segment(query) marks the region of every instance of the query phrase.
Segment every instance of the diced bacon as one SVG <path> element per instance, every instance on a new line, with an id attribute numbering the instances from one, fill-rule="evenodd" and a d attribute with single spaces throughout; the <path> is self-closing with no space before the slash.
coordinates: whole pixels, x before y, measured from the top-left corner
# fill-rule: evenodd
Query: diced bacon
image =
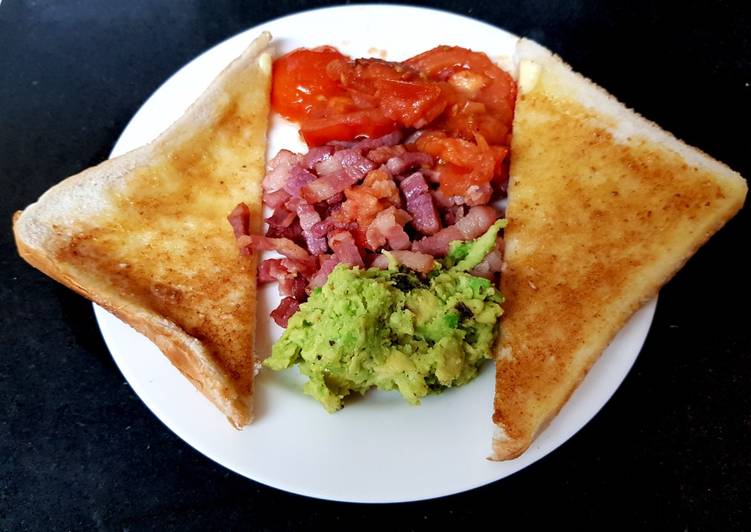
<path id="1" fill-rule="evenodd" d="M 466 209 L 464 205 L 450 207 L 445 209 L 443 215 L 444 223 L 447 225 L 453 225 L 466 214 Z"/>
<path id="2" fill-rule="evenodd" d="M 464 195 L 464 203 L 469 207 L 487 204 L 491 199 L 493 191 L 492 187 L 490 183 L 484 183 L 480 185 L 470 185 Z"/>
<path id="3" fill-rule="evenodd" d="M 468 213 L 455 224 L 441 230 L 437 233 L 412 243 L 412 250 L 436 256 L 445 256 L 452 241 L 459 240 L 467 240 L 476 238 L 483 234 L 498 218 L 498 213 L 494 208 L 487 206 L 478 206 L 470 209 Z"/>
<path id="4" fill-rule="evenodd" d="M 335 228 L 335 222 L 327 219 L 313 225 L 310 229 L 311 233 L 314 237 L 325 237 L 328 233 L 330 231 Z"/>
<path id="5" fill-rule="evenodd" d="M 355 179 L 343 169 L 340 171 L 320 177 L 304 186 L 301 190 L 301 195 L 308 203 L 317 203 L 332 197 L 356 183 L 359 179 Z"/>
<path id="6" fill-rule="evenodd" d="M 291 168 L 301 162 L 302 156 L 294 153 L 288 150 L 281 150 L 277 155 L 268 162 L 267 167 L 267 172 L 263 180 L 263 189 L 270 192 L 278 190 L 282 188 L 286 182 Z"/>
<path id="7" fill-rule="evenodd" d="M 355 266 L 364 267 L 364 263 L 353 237 L 349 231 L 339 231 L 329 236 L 329 245 L 341 262 Z"/>
<path id="8" fill-rule="evenodd" d="M 314 168 L 317 175 L 321 177 L 326 175 L 335 173 L 343 169 L 339 160 L 333 157 L 329 157 L 320 161 L 316 164 Z"/>
<path id="9" fill-rule="evenodd" d="M 342 192 L 340 192 L 328 198 L 327 197 L 326 203 L 331 206 L 335 206 L 343 202 L 346 198 L 345 194 Z"/>
<path id="10" fill-rule="evenodd" d="M 295 165 L 290 169 L 287 180 L 284 185 L 284 190 L 289 193 L 293 197 L 300 197 L 300 191 L 303 186 L 315 180 L 316 176 L 310 172 L 304 169 L 300 165 Z"/>
<path id="11" fill-rule="evenodd" d="M 366 231 L 366 240 L 370 249 L 375 250 L 382 247 L 387 243 L 392 250 L 409 249 L 410 243 L 409 236 L 404 230 L 403 226 L 411 220 L 411 216 L 403 210 L 391 207 L 378 214 L 368 227 Z"/>
<path id="12" fill-rule="evenodd" d="M 457 221 L 455 225 L 463 235 L 463 240 L 473 239 L 480 236 L 498 219 L 499 215 L 498 211 L 492 207 L 488 206 L 475 206 L 470 209 L 464 217 Z"/>
<path id="13" fill-rule="evenodd" d="M 342 168 L 352 180 L 354 183 L 364 178 L 367 173 L 375 168 L 375 164 L 360 153 L 360 152 L 354 149 L 341 150 L 334 153 L 332 159 L 337 160 L 340 164 Z"/>
<path id="14" fill-rule="evenodd" d="M 248 206 L 244 203 L 239 203 L 232 211 L 227 218 L 232 228 L 236 238 L 249 234 L 250 212 Z"/>
<path id="15" fill-rule="evenodd" d="M 434 200 L 436 205 L 444 209 L 447 209 L 458 205 L 457 200 L 456 202 L 457 197 L 453 196 L 446 196 L 438 190 L 434 190 L 430 192 L 430 193 Z M 422 173 L 425 174 L 425 172 Z"/>
<path id="16" fill-rule="evenodd" d="M 270 315 L 274 322 L 281 327 L 286 328 L 290 317 L 299 310 L 299 303 L 294 297 L 285 297 L 281 302 L 277 308 L 272 311 Z"/>
<path id="17" fill-rule="evenodd" d="M 272 318 L 283 327 L 305 299 L 309 291 L 323 285 L 336 265 L 342 263 L 358 267 L 388 267 L 388 258 L 378 251 L 389 249 L 398 263 L 417 272 L 428 273 L 433 269 L 436 257 L 445 256 L 452 241 L 472 239 L 481 236 L 500 214 L 488 205 L 497 186 L 488 184 L 470 186 L 464 195 L 446 197 L 428 184 L 440 182 L 434 158 L 425 152 L 411 151 L 417 133 L 406 144 L 400 144 L 404 133 L 396 131 L 382 137 L 351 142 L 334 142 L 313 148 L 304 156 L 284 150 L 269 162 L 264 183 L 264 204 L 272 208 L 265 237 L 249 235 L 249 213 L 244 214 L 240 205 L 229 217 L 243 254 L 272 249 L 285 257 L 265 260 L 258 267 L 258 282 L 278 282 L 283 301 L 272 313 Z M 494 280 L 502 264 L 502 247 L 493 251 L 471 272 Z M 412 243 L 405 227 L 409 222 L 417 234 L 427 235 Z"/>
<path id="18" fill-rule="evenodd" d="M 300 220 L 301 226 L 304 232 L 309 232 L 313 225 L 321 221 L 320 216 L 313 206 L 307 203 L 302 202 L 297 205 L 296 211 Z"/>
<path id="19" fill-rule="evenodd" d="M 394 205 L 400 205 L 401 201 L 398 188 L 388 171 L 382 167 L 368 173 L 363 182 L 358 188 L 362 191 L 377 199 L 386 199 L 390 203 Z"/>
<path id="20" fill-rule="evenodd" d="M 441 228 L 440 220 L 436 209 L 430 194 L 424 193 L 407 201 L 407 210 L 412 216 L 412 224 L 417 231 L 426 235 L 431 235 L 437 233 Z"/>
<path id="21" fill-rule="evenodd" d="M 293 259 L 287 258 L 281 259 L 281 264 L 286 270 L 292 274 L 298 274 L 305 277 L 309 277 L 315 274 L 319 266 L 319 261 L 317 256 L 311 256 L 305 259 Z"/>
<path id="22" fill-rule="evenodd" d="M 407 210 L 412 216 L 412 224 L 416 230 L 423 234 L 430 235 L 434 234 L 440 230 L 441 225 L 437 210 L 430 195 L 428 186 L 420 172 L 415 172 L 401 182 L 400 187 L 405 197 Z"/>
<path id="23" fill-rule="evenodd" d="M 307 298 L 307 294 L 306 289 L 309 282 L 304 277 L 298 276 L 292 276 L 280 280 L 278 289 L 281 296 L 290 296 L 295 298 L 299 302 L 304 302 Z"/>
<path id="24" fill-rule="evenodd" d="M 309 288 L 312 289 L 320 287 L 324 285 L 330 273 L 341 261 L 337 255 L 332 255 L 323 261 L 320 268 L 313 277 L 311 277 L 309 284 Z"/>
<path id="25" fill-rule="evenodd" d="M 408 203 L 413 199 L 421 195 L 429 192 L 429 188 L 423 176 L 420 172 L 415 172 L 401 182 L 400 187 Z"/>
<path id="26" fill-rule="evenodd" d="M 249 253 L 253 251 L 264 251 L 273 250 L 289 258 L 296 259 L 305 259 L 310 256 L 307 251 L 288 238 L 273 238 L 256 235 L 244 235 L 238 238 L 238 246 L 242 249 L 247 249 Z"/>
<path id="27" fill-rule="evenodd" d="M 502 237 L 498 237 L 496 241 L 496 247 L 484 258 L 482 262 L 473 268 L 469 273 L 476 276 L 488 278 L 490 280 L 494 281 L 497 273 L 501 272 L 503 267 L 503 258 L 504 242 Z"/>
<path id="28" fill-rule="evenodd" d="M 371 263 L 371 267 L 382 269 L 387 269 L 389 266 L 389 261 L 387 256 L 383 254 L 377 254 Z"/>
<path id="29" fill-rule="evenodd" d="M 450 242 L 457 240 L 463 240 L 463 233 L 457 229 L 456 224 L 443 229 L 437 233 L 412 243 L 411 250 L 429 254 L 436 257 L 444 257 L 448 251 Z"/>
<path id="30" fill-rule="evenodd" d="M 316 237 L 326 237 L 331 232 L 336 230 L 354 231 L 359 226 L 353 222 L 348 222 L 344 223 L 335 221 L 329 218 L 317 223 L 311 227 L 311 233 Z"/>
<path id="31" fill-rule="evenodd" d="M 371 150 L 367 154 L 367 158 L 379 165 L 387 163 L 389 159 L 403 155 L 407 152 L 406 148 L 402 145 L 398 145 L 394 146 L 381 146 Z"/>
<path id="32" fill-rule="evenodd" d="M 276 208 L 271 216 L 265 220 L 270 226 L 287 227 L 293 222 L 296 216 L 295 212 L 290 211 L 283 205 Z"/>
<path id="33" fill-rule="evenodd" d="M 305 290 L 308 284 L 308 278 L 314 275 L 318 267 L 318 259 L 314 256 L 304 260 L 289 259 L 287 258 L 281 259 L 274 258 L 265 260 L 259 265 L 257 281 L 261 283 L 273 282 L 275 281 L 279 283 L 279 291 L 282 296 L 293 296 L 301 301 L 305 300 L 307 296 Z"/>
<path id="34" fill-rule="evenodd" d="M 266 236 L 273 238 L 286 238 L 298 243 L 304 243 L 303 233 L 298 220 L 294 220 L 288 227 L 270 225 L 266 231 Z"/>
<path id="35" fill-rule="evenodd" d="M 257 279 L 258 283 L 263 283 L 279 281 L 291 275 L 287 268 L 283 264 L 282 259 L 273 258 L 271 259 L 267 259 L 259 264 Z"/>
<path id="36" fill-rule="evenodd" d="M 299 197 L 290 197 L 284 205 L 286 209 L 292 212 L 296 212 L 298 207 L 300 203 L 305 203 L 305 201 Z"/>
<path id="37" fill-rule="evenodd" d="M 395 250 L 390 252 L 398 263 L 410 269 L 423 273 L 428 273 L 433 269 L 435 262 L 434 257 L 428 254 L 406 250 Z"/>
<path id="38" fill-rule="evenodd" d="M 402 133 L 400 130 L 396 130 L 379 138 L 361 140 L 353 145 L 352 149 L 363 151 L 368 151 L 385 146 L 393 146 L 399 144 L 402 138 Z"/>
<path id="39" fill-rule="evenodd" d="M 303 156 L 301 163 L 304 168 L 310 170 L 316 167 L 317 164 L 329 158 L 334 153 L 334 147 L 330 146 L 320 146 L 318 147 L 311 148 L 309 152 Z"/>
<path id="40" fill-rule="evenodd" d="M 392 157 L 386 162 L 386 166 L 391 173 L 396 176 L 403 174 L 409 170 L 423 166 L 430 167 L 433 163 L 433 159 L 430 155 L 420 152 L 407 152 L 399 156 Z"/>
<path id="41" fill-rule="evenodd" d="M 493 250 L 486 256 L 484 260 L 469 272 L 471 274 L 476 276 L 483 277 L 493 280 L 495 276 L 495 273 L 501 272 L 502 262 L 502 255 L 498 250 Z"/>
<path id="42" fill-rule="evenodd" d="M 264 204 L 274 209 L 283 204 L 290 199 L 290 195 L 282 188 L 271 193 L 264 190 L 263 199 Z"/>
<path id="43" fill-rule="evenodd" d="M 316 255 L 326 252 L 328 248 L 327 243 L 325 238 L 314 236 L 311 231 L 312 227 L 321 221 L 321 217 L 314 207 L 307 203 L 300 202 L 297 207 L 297 213 L 306 243 L 308 250 L 311 254 Z"/>
<path id="44" fill-rule="evenodd" d="M 421 273 L 429 273 L 433 268 L 436 260 L 430 255 L 423 253 L 405 250 L 395 250 L 389 252 L 399 264 L 408 268 Z M 385 269 L 389 267 L 389 258 L 384 254 L 378 254 L 371 263 L 371 267 Z"/>

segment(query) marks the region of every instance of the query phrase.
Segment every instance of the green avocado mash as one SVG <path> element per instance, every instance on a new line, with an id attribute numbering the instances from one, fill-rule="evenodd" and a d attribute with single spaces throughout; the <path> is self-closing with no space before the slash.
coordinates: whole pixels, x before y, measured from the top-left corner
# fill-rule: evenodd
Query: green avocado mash
<path id="1" fill-rule="evenodd" d="M 290 319 L 286 331 L 263 364 L 267 369 L 280 370 L 298 364 L 300 371 L 309 378 L 303 390 L 322 403 L 328 412 L 334 412 L 342 407 L 342 399 L 354 390 L 362 394 L 373 386 L 383 390 L 398 390 L 408 402 L 418 404 L 420 398 L 448 387 L 465 384 L 475 377 L 482 362 L 491 358 L 503 297 L 489 280 L 466 273 L 482 261 L 495 245 L 497 235 L 506 220 L 499 220 L 481 237 L 473 241 L 452 243 L 448 257 L 423 279 L 410 270 L 398 268 L 393 261 L 389 270 L 371 268 L 366 270 L 340 265 L 336 267 L 323 287 L 314 290 L 308 299 Z"/>

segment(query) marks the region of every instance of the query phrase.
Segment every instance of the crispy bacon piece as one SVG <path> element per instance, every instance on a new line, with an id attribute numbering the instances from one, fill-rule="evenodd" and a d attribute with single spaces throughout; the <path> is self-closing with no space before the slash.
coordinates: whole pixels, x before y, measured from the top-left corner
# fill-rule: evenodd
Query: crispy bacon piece
<path id="1" fill-rule="evenodd" d="M 266 251 L 273 250 L 289 258 L 305 260 L 310 256 L 307 251 L 288 238 L 273 238 L 257 235 L 242 235 L 237 239 L 238 245 L 242 249 L 248 249 L 247 253 L 254 251 Z"/>
<path id="2" fill-rule="evenodd" d="M 281 327 L 286 328 L 289 320 L 292 315 L 299 310 L 300 303 L 293 297 L 285 297 L 281 302 L 279 306 L 270 313 L 270 315 L 274 322 Z"/>
<path id="3" fill-rule="evenodd" d="M 288 150 L 281 150 L 277 155 L 268 162 L 267 167 L 267 172 L 263 180 L 263 187 L 265 192 L 272 192 L 283 188 L 288 178 L 289 173 L 292 167 L 300 163 L 302 156 L 294 153 Z"/>
<path id="4" fill-rule="evenodd" d="M 433 165 L 433 159 L 430 155 L 420 152 L 406 152 L 404 154 L 392 157 L 386 162 L 387 169 L 395 176 L 404 174 L 406 172 L 415 168 L 424 166 L 429 167 Z"/>
<path id="5" fill-rule="evenodd" d="M 303 156 L 301 163 L 304 168 L 308 170 L 315 169 L 316 165 L 325 160 L 329 159 L 334 152 L 334 147 L 330 146 L 318 146 L 310 149 L 308 153 Z"/>
<path id="6" fill-rule="evenodd" d="M 349 231 L 338 231 L 329 236 L 329 245 L 336 255 L 340 262 L 364 268 L 364 262 L 353 237 Z"/>
<path id="7" fill-rule="evenodd" d="M 357 172 L 351 171 L 349 172 L 343 168 L 333 173 L 327 174 L 314 180 L 302 187 L 300 194 L 308 203 L 314 204 L 328 199 L 342 192 L 359 181 L 365 174 L 361 175 Z"/>
<path id="8" fill-rule="evenodd" d="M 310 204 L 301 202 L 297 206 L 297 213 L 306 243 L 309 252 L 314 255 L 318 255 L 324 253 L 328 250 L 326 239 L 320 236 L 315 236 L 311 230 L 315 225 L 321 222 L 321 216 Z"/>
<path id="9" fill-rule="evenodd" d="M 428 273 L 433 269 L 435 262 L 434 257 L 428 254 L 405 250 L 395 250 L 390 252 L 396 261 L 400 264 L 415 271 L 422 273 Z M 381 254 L 376 256 L 371 265 L 373 267 L 384 269 L 389 265 L 388 256 Z"/>
<path id="10" fill-rule="evenodd" d="M 412 250 L 436 256 L 445 256 L 448 251 L 450 242 L 458 240 L 468 240 L 476 238 L 483 234 L 498 218 L 498 213 L 494 208 L 487 206 L 479 206 L 471 208 L 467 214 L 453 225 L 445 228 L 433 235 L 412 243 Z"/>
<path id="11" fill-rule="evenodd" d="M 316 176 L 298 165 L 294 165 L 290 170 L 286 181 L 283 186 L 284 190 L 292 197 L 295 198 L 300 196 L 300 192 L 303 186 L 315 180 Z"/>
<path id="12" fill-rule="evenodd" d="M 227 218 L 232 228 L 236 238 L 249 234 L 250 214 L 248 206 L 244 203 L 239 203 L 228 216 Z"/>
<path id="13" fill-rule="evenodd" d="M 372 139 L 365 139 L 353 144 L 352 149 L 363 151 L 370 151 L 382 147 L 390 147 L 399 144 L 403 136 L 401 130 L 397 130 L 380 137 Z"/>
<path id="14" fill-rule="evenodd" d="M 432 235 L 439 231 L 441 227 L 440 219 L 432 198 L 429 192 L 429 188 L 420 172 L 415 172 L 400 183 L 400 187 L 405 197 L 406 201 L 407 210 L 412 216 L 412 224 L 421 234 Z"/>
<path id="15" fill-rule="evenodd" d="M 404 230 L 404 225 L 412 219 L 408 213 L 400 209 L 394 207 L 391 207 L 379 213 L 371 223 L 366 231 L 366 238 L 369 249 L 376 250 L 383 247 L 388 243 L 389 247 L 396 250 L 407 249 L 410 247 L 409 235 Z"/>
<path id="16" fill-rule="evenodd" d="M 288 227 L 294 221 L 296 216 L 295 212 L 289 211 L 283 204 L 275 209 L 271 217 L 265 219 L 269 226 Z"/>
<path id="17" fill-rule="evenodd" d="M 273 209 L 275 209 L 279 206 L 285 204 L 290 198 L 290 196 L 283 188 L 273 192 L 264 192 L 263 199 L 263 203 Z"/>
<path id="18" fill-rule="evenodd" d="M 338 264 L 343 261 L 336 255 L 331 255 L 323 260 L 319 269 L 311 278 L 309 284 L 309 288 L 312 289 L 320 287 L 324 285 L 329 275 Z"/>

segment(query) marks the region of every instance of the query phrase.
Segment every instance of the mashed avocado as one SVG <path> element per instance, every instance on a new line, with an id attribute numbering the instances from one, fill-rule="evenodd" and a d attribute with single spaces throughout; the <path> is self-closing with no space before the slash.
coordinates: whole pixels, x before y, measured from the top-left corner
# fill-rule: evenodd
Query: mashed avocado
<path id="1" fill-rule="evenodd" d="M 265 367 L 278 371 L 298 363 L 300 371 L 309 378 L 303 390 L 322 403 L 330 413 L 342 408 L 342 399 L 354 390 L 362 394 L 373 386 L 383 390 L 398 390 L 408 402 L 418 404 L 420 398 L 448 387 L 465 384 L 475 377 L 482 362 L 491 358 L 503 297 L 490 281 L 467 273 L 493 249 L 498 231 L 506 224 L 500 219 L 482 236 L 474 241 L 453 243 L 446 259 L 424 278 L 394 265 L 388 270 L 353 268 L 341 265 L 334 269 L 324 286 L 313 291 L 309 298 L 291 318 L 284 334 L 274 346 L 270 357 L 263 362 Z"/>

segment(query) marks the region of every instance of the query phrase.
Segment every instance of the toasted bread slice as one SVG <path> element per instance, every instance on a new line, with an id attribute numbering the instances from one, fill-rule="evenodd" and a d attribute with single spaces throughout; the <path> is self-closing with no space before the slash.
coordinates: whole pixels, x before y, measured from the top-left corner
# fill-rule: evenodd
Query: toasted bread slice
<path id="1" fill-rule="evenodd" d="M 14 231 L 19 254 L 32 265 L 113 313 L 152 340 L 184 375 L 239 428 L 252 420 L 253 348 L 256 299 L 256 257 L 240 257 L 227 215 L 242 200 L 250 206 L 252 231 L 259 231 L 262 223 L 261 202 L 270 90 L 271 57 L 267 50 L 271 35 L 263 34 L 220 74 L 186 113 L 152 143 L 86 170 L 59 183 L 14 218 Z"/>
<path id="2" fill-rule="evenodd" d="M 580 75 L 546 49 L 523 39 L 517 49 L 519 91 L 513 126 L 504 267 L 501 288 L 506 298 L 498 355 L 494 421 L 498 428 L 493 443 L 495 459 L 515 458 L 526 450 L 536 435 L 560 409 L 614 336 L 638 308 L 651 299 L 684 263 L 715 232 L 741 208 L 748 188 L 743 178 L 728 167 L 680 141 L 622 105 L 602 89 Z"/>

